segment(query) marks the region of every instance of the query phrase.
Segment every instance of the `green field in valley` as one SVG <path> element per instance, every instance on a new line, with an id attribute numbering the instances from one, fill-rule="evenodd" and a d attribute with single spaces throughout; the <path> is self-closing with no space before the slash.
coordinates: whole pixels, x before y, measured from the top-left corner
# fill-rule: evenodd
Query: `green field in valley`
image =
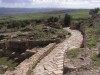
<path id="1" fill-rule="evenodd" d="M 81 18 L 85 18 L 89 17 L 89 13 L 88 15 L 89 10 L 84 10 L 86 9 L 82 10 L 76 10 L 68 11 L 64 11 L 50 12 L 40 13 L 36 13 L 22 14 L 10 15 L 4 16 L 0 16 L 0 22 L 2 22 L 12 20 L 20 20 L 33 19 L 45 19 L 52 16 L 57 16 L 55 17 L 61 16 L 62 19 L 67 12 L 69 14 L 75 19 Z"/>

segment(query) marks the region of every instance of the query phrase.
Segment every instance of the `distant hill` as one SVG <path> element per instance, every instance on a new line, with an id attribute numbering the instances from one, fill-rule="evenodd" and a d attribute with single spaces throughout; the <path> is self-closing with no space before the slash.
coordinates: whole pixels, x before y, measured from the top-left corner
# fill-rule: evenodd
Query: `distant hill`
<path id="1" fill-rule="evenodd" d="M 88 10 L 86 9 L 71 9 L 57 8 L 0 8 L 0 15 L 8 15 L 17 14 L 30 13 L 41 13 L 45 12 L 52 13 L 62 13 L 67 11 L 68 12 L 77 11 L 84 10 Z"/>
<path id="2" fill-rule="evenodd" d="M 27 13 L 33 13 L 46 12 L 59 11 L 64 9 L 54 8 L 0 8 L 0 15 L 5 15 L 14 14 Z"/>

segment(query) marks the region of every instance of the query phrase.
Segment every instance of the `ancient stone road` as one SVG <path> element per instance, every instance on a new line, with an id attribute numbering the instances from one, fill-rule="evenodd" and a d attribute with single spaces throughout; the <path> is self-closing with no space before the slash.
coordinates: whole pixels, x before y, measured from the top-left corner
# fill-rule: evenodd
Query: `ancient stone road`
<path id="1" fill-rule="evenodd" d="M 70 32 L 71 33 L 71 37 L 66 39 L 63 43 L 58 44 L 56 48 L 53 49 L 53 51 L 40 61 L 41 62 L 37 64 L 37 65 L 31 74 L 32 75 L 63 75 L 63 65 L 64 53 L 66 49 L 73 48 L 79 48 L 82 43 L 83 39 L 83 37 L 80 31 L 76 30 L 72 30 L 68 28 L 63 28 L 66 30 Z"/>

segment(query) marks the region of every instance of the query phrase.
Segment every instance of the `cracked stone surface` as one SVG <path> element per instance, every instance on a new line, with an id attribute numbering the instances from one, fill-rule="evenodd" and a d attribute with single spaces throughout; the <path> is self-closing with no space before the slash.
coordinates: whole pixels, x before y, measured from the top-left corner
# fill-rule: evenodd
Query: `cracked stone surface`
<path id="1" fill-rule="evenodd" d="M 50 53 L 39 62 L 41 63 L 38 63 L 36 67 L 35 66 L 35 70 L 34 68 L 31 74 L 32 75 L 63 75 L 63 64 L 64 54 L 65 50 L 75 48 L 79 48 L 82 43 L 83 39 L 83 37 L 80 31 L 76 30 L 72 30 L 68 28 L 63 28 L 66 30 L 70 32 L 71 34 L 70 38 L 68 38 L 63 42 L 59 44 L 55 47 L 51 53 Z"/>

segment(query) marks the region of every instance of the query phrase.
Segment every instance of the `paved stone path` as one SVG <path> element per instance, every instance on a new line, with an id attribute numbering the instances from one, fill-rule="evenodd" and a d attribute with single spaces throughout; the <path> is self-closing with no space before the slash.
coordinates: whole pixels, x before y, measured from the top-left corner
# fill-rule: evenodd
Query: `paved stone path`
<path id="1" fill-rule="evenodd" d="M 54 48 L 54 50 L 44 58 L 40 61 L 41 62 L 37 64 L 37 65 L 31 74 L 32 75 L 63 75 L 63 65 L 64 53 L 66 49 L 71 48 L 79 48 L 82 43 L 83 39 L 83 37 L 81 33 L 82 32 L 80 32 L 76 30 L 72 30 L 68 28 L 65 28 L 65 30 L 69 31 L 71 33 L 71 37 L 66 39 L 63 43 L 58 44 L 56 48 Z"/>

